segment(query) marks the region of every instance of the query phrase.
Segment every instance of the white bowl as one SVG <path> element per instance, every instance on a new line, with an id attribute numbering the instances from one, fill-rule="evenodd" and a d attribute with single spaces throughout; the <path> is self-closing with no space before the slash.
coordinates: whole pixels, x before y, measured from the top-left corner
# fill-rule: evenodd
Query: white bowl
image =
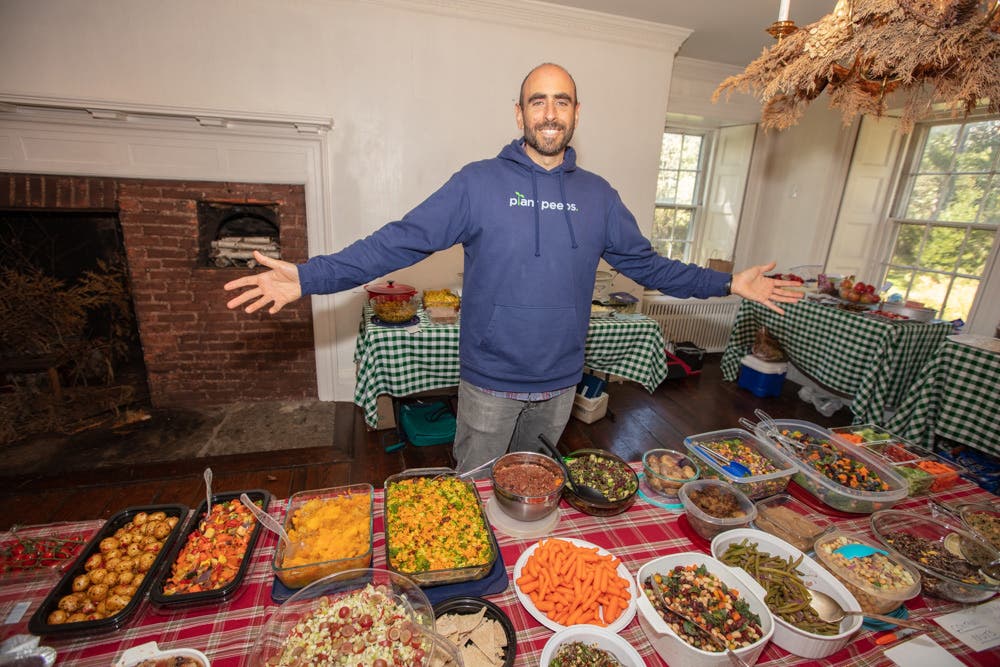
<path id="1" fill-rule="evenodd" d="M 806 588 L 826 593 L 835 599 L 845 610 L 861 611 L 860 605 L 846 587 L 824 568 L 802 552 L 783 540 L 760 530 L 750 529 L 735 529 L 716 536 L 711 543 L 711 553 L 720 559 L 730 545 L 748 539 L 758 545 L 761 551 L 784 558 L 802 558 L 799 568 Z M 816 659 L 831 655 L 848 644 L 853 634 L 859 630 L 863 622 L 863 617 L 851 614 L 841 621 L 840 632 L 834 635 L 821 635 L 807 632 L 788 623 L 776 615 L 772 615 L 775 627 L 773 640 L 776 645 L 797 656 Z M 731 568 L 763 600 L 767 592 L 741 568 Z"/>
<path id="2" fill-rule="evenodd" d="M 148 660 L 154 661 L 161 660 L 166 661 L 178 658 L 196 659 L 205 667 L 210 667 L 210 662 L 206 655 L 200 651 L 186 648 L 161 650 L 157 643 L 153 641 L 126 650 L 113 667 L 132 667 Z"/>
<path id="3" fill-rule="evenodd" d="M 599 648 L 609 652 L 625 667 L 645 667 L 645 663 L 640 654 L 622 637 L 601 627 L 590 625 L 579 625 L 564 628 L 551 636 L 544 646 L 540 658 L 540 667 L 547 667 L 559 647 L 563 644 L 569 642 L 581 642 L 588 645 L 595 645 Z"/>
<path id="4" fill-rule="evenodd" d="M 759 585 L 752 589 L 739 576 L 730 568 L 711 556 L 694 552 L 684 552 L 661 557 L 644 564 L 637 573 L 636 579 L 640 592 L 637 603 L 640 625 L 650 643 L 660 656 L 670 665 L 683 665 L 687 667 L 727 667 L 732 665 L 726 652 L 710 652 L 695 648 L 680 638 L 667 624 L 642 592 L 643 583 L 650 574 L 670 572 L 676 566 L 700 564 L 731 588 L 738 590 L 753 612 L 759 616 L 763 636 L 759 641 L 749 646 L 733 651 L 749 664 L 754 665 L 774 631 L 775 626 L 762 596 L 758 595 Z"/>

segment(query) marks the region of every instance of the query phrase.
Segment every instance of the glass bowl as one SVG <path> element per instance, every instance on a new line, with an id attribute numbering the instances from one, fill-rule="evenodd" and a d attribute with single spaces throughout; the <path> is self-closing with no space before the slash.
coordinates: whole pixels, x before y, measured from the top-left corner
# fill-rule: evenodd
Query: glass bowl
<path id="1" fill-rule="evenodd" d="M 1000 551 L 1000 507 L 986 503 L 968 503 L 962 505 L 958 508 L 961 519 L 968 529 L 979 536 Z"/>
<path id="2" fill-rule="evenodd" d="M 935 597 L 967 604 L 984 601 L 1000 590 L 1000 581 L 990 580 L 978 572 L 980 568 L 1000 558 L 1000 553 L 976 535 L 948 522 L 908 512 L 893 510 L 880 510 L 870 517 L 872 531 L 880 542 L 921 573 L 924 592 Z"/>
<path id="3" fill-rule="evenodd" d="M 398 324 L 410 321 L 417 314 L 419 302 L 415 296 L 403 299 L 394 296 L 376 295 L 370 299 L 370 304 L 373 310 L 375 317 L 384 322 Z"/>
<path id="4" fill-rule="evenodd" d="M 642 462 L 645 478 L 650 488 L 658 494 L 672 500 L 677 500 L 680 487 L 685 483 L 700 478 L 701 470 L 698 462 L 684 453 L 673 450 L 659 448 L 650 450 L 643 454 Z"/>
<path id="5" fill-rule="evenodd" d="M 564 485 L 563 496 L 572 507 L 585 514 L 596 516 L 611 516 L 624 512 L 635 502 L 639 489 L 638 476 L 628 463 L 618 456 L 608 451 L 597 449 L 581 449 L 573 452 L 565 458 L 571 476 L 574 476 L 574 467 L 586 465 L 589 461 L 595 461 L 597 465 L 609 465 L 621 475 L 620 491 L 624 496 L 610 502 L 596 502 L 587 500 L 577 495 L 569 484 Z M 607 491 L 598 487 L 602 491 Z"/>
<path id="6" fill-rule="evenodd" d="M 518 521 L 535 521 L 545 518 L 557 509 L 563 488 L 565 475 L 556 461 L 544 454 L 533 452 L 511 452 L 498 459 L 491 468 L 490 475 L 494 496 L 499 507 L 505 514 Z"/>
<path id="7" fill-rule="evenodd" d="M 406 651 L 411 659 L 440 652 L 453 660 L 459 654 L 456 646 L 436 633 L 433 608 L 426 595 L 412 579 L 388 570 L 373 568 L 362 568 L 335 573 L 312 583 L 298 591 L 273 612 L 259 633 L 251 650 L 249 664 L 274 666 L 304 664 L 295 660 L 308 660 L 320 651 L 328 655 L 323 664 L 371 664 L 378 658 L 391 660 L 393 651 Z M 318 632 L 308 631 L 314 623 Z"/>

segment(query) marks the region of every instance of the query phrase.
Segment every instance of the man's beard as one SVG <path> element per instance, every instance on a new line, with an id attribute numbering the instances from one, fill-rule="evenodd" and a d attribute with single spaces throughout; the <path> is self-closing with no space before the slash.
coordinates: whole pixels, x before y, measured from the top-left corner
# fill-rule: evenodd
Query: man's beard
<path id="1" fill-rule="evenodd" d="M 574 129 L 572 125 L 568 127 L 556 122 L 549 122 L 540 124 L 533 128 L 529 128 L 526 124 L 524 131 L 525 142 L 540 154 L 546 156 L 552 156 L 559 155 L 569 143 L 573 135 Z M 555 138 L 547 141 L 541 133 L 546 129 L 558 129 L 563 131 L 562 139 Z"/>

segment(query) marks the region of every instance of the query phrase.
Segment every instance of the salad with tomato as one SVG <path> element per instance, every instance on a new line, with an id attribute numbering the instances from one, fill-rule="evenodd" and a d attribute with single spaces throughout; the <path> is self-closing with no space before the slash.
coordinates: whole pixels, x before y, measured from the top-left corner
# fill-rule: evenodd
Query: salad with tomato
<path id="1" fill-rule="evenodd" d="M 189 533 L 187 540 L 173 563 L 171 573 L 163 587 L 164 595 L 175 595 L 217 590 L 232 581 L 238 573 L 256 523 L 254 515 L 237 498 L 213 504 L 208 515 L 203 517 L 196 529 Z"/>
<path id="2" fill-rule="evenodd" d="M 60 566 L 76 558 L 85 543 L 84 539 L 63 539 L 47 537 L 39 538 L 34 538 L 15 536 L 13 540 L 0 543 L 0 573 L 19 572 Z"/>

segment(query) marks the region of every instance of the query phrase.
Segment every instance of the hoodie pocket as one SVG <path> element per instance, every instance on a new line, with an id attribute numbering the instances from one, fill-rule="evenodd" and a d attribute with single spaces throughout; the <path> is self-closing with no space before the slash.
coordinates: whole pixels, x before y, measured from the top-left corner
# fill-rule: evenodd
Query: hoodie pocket
<path id="1" fill-rule="evenodd" d="M 583 359 L 584 341 L 580 334 L 575 308 L 571 306 L 553 307 L 533 307 L 498 305 L 494 307 L 488 330 L 478 345 L 483 353 L 483 370 L 490 369 L 502 376 L 538 380 L 542 380 L 567 374 L 581 365 Z"/>

